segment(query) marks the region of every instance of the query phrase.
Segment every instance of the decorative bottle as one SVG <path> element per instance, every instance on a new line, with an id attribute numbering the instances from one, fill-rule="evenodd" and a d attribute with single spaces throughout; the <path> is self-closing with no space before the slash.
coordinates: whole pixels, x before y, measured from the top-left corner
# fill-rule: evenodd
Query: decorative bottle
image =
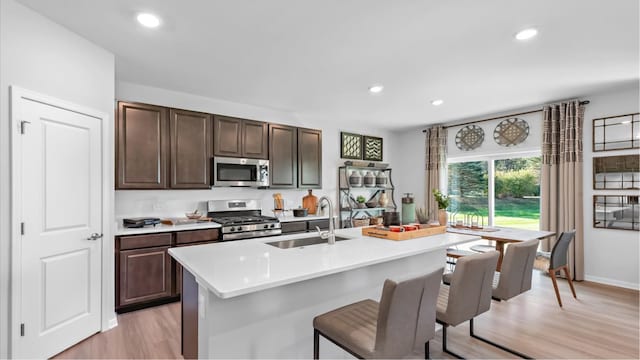
<path id="1" fill-rule="evenodd" d="M 378 200 L 379 206 L 385 208 L 387 205 L 389 200 L 387 195 L 385 191 L 383 190 L 380 195 Z"/>

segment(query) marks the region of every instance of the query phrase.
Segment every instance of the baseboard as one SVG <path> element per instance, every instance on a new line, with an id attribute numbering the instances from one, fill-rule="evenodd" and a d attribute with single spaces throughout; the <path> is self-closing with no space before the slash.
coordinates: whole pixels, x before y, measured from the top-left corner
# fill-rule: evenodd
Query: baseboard
<path id="1" fill-rule="evenodd" d="M 606 278 L 587 275 L 585 277 L 586 281 L 594 282 L 614 286 L 619 287 L 636 290 L 640 290 L 640 284 L 636 283 L 633 283 L 622 281 Z"/>
<path id="2" fill-rule="evenodd" d="M 118 326 L 118 323 L 117 318 L 115 312 L 114 311 L 113 318 L 109 319 L 108 323 L 108 327 L 107 330 L 113 329 L 114 328 Z"/>

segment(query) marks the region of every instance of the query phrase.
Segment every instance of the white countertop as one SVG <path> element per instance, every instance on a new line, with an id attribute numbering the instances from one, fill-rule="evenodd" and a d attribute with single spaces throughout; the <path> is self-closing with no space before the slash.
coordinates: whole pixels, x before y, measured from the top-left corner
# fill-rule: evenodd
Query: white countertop
<path id="1" fill-rule="evenodd" d="M 309 237 L 314 235 L 309 233 L 218 243 L 169 249 L 171 256 L 196 277 L 197 282 L 211 291 L 220 298 L 229 298 L 262 290 L 384 262 L 411 256 L 480 239 L 475 236 L 448 233 L 402 241 L 394 241 L 362 236 L 360 228 L 335 230 L 337 235 L 354 238 L 349 240 L 337 241 L 335 245 L 329 245 L 325 243 L 298 248 L 282 249 L 270 246 L 266 242 Z"/>
<path id="2" fill-rule="evenodd" d="M 220 224 L 213 222 L 202 222 L 200 223 L 189 224 L 171 225 L 159 224 L 155 226 L 150 226 L 139 228 L 127 228 L 123 227 L 121 223 L 117 224 L 115 233 L 113 235 L 118 236 L 134 235 L 156 233 L 169 232 L 193 230 L 200 230 L 205 229 L 220 228 L 221 226 Z"/>

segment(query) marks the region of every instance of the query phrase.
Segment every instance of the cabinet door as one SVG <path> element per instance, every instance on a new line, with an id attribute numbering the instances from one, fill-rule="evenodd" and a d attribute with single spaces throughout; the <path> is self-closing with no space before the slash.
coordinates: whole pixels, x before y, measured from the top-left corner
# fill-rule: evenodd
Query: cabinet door
<path id="1" fill-rule="evenodd" d="M 168 108 L 150 105 L 119 102 L 117 115 L 116 138 L 117 149 L 116 154 L 116 189 L 162 189 L 168 187 L 167 175 L 168 171 Z"/>
<path id="2" fill-rule="evenodd" d="M 212 155 L 213 131 L 211 115 L 188 111 L 171 109 L 170 117 L 171 169 L 170 184 L 171 188 L 191 189 L 210 188 L 210 159 Z"/>
<path id="3" fill-rule="evenodd" d="M 269 126 L 269 154 L 270 188 L 297 188 L 297 128 L 288 126 L 271 124 Z"/>
<path id="4" fill-rule="evenodd" d="M 321 130 L 317 130 L 298 128 L 298 187 L 303 188 L 322 188 L 322 134 Z"/>
<path id="5" fill-rule="evenodd" d="M 242 141 L 241 137 L 242 129 L 242 120 L 237 118 L 214 115 L 214 156 L 242 157 Z"/>
<path id="6" fill-rule="evenodd" d="M 172 296 L 172 279 L 171 262 L 170 257 L 167 251 L 169 246 L 150 248 L 119 251 L 118 262 L 119 273 L 118 282 L 118 302 L 117 307 L 141 303 Z"/>
<path id="7" fill-rule="evenodd" d="M 268 159 L 268 127 L 267 123 L 249 120 L 242 120 L 242 156 L 247 158 Z"/>

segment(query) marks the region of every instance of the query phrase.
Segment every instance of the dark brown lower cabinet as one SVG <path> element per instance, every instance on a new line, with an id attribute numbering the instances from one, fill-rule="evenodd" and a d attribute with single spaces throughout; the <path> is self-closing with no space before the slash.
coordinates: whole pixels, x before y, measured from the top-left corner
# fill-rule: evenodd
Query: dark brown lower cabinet
<path id="1" fill-rule="evenodd" d="M 185 246 L 200 245 L 215 242 L 219 239 L 219 229 L 204 229 L 198 230 L 123 236 L 116 237 L 116 311 L 124 312 L 173 301 L 180 300 L 182 284 L 182 268 L 168 253 L 168 248 Z"/>
<path id="2" fill-rule="evenodd" d="M 317 219 L 313 220 L 305 220 L 299 221 L 285 222 L 281 223 L 282 234 L 300 233 L 307 232 L 313 232 L 317 231 L 315 226 L 318 226 L 321 230 L 325 230 L 329 229 L 329 219 Z"/>
<path id="3" fill-rule="evenodd" d="M 138 304 L 169 297 L 172 295 L 172 287 L 173 279 L 170 256 L 167 251 L 171 246 L 163 246 L 129 250 L 120 250 L 118 256 L 119 264 L 118 262 L 119 273 L 118 286 L 119 292 L 117 308 L 122 308 L 129 305 Z"/>

